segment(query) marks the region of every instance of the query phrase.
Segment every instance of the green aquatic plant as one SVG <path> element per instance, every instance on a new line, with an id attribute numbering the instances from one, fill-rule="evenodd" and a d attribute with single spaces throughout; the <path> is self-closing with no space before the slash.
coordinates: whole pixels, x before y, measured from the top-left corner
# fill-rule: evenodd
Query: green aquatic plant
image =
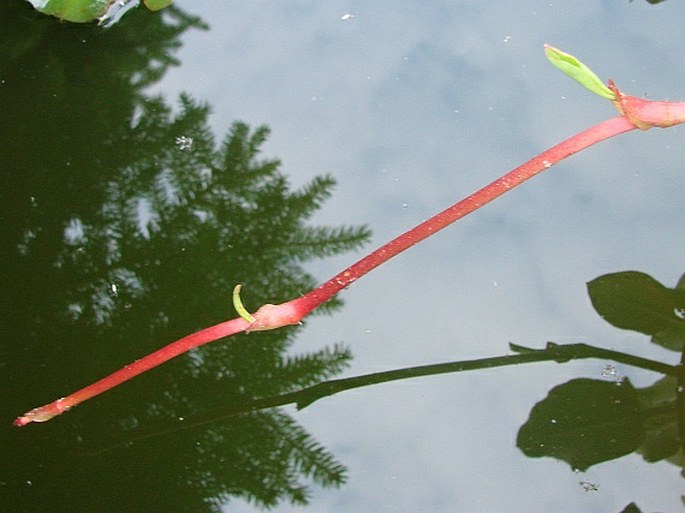
<path id="1" fill-rule="evenodd" d="M 497 198 L 510 190 L 572 155 L 604 140 L 637 129 L 646 130 L 653 127 L 665 128 L 685 122 L 685 102 L 649 101 L 624 94 L 611 81 L 605 87 L 592 71 L 572 56 L 545 44 L 545 53 L 552 63 L 585 87 L 611 101 L 619 112 L 619 116 L 608 119 L 576 134 L 546 150 L 472 194 L 378 248 L 305 295 L 280 304 L 266 304 L 251 314 L 240 301 L 240 287 L 234 289 L 234 304 L 241 316 L 195 332 L 180 339 L 65 397 L 48 404 L 31 410 L 14 420 L 15 426 L 23 426 L 32 422 L 44 422 L 61 413 L 189 350 L 222 338 L 244 332 L 270 330 L 299 323 L 304 317 L 333 298 L 336 294 L 388 260 Z"/>
<path id="2" fill-rule="evenodd" d="M 44 1 L 30 0 L 38 12 L 53 16 L 62 20 L 77 23 L 87 23 L 105 17 L 116 0 L 48 0 Z M 143 0 L 144 5 L 151 11 L 155 11 L 160 10 L 172 4 L 172 0 Z"/>

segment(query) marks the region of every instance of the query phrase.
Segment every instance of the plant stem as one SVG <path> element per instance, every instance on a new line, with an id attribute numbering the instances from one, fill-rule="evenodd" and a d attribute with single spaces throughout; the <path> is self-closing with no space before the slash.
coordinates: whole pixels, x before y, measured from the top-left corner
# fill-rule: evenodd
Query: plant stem
<path id="1" fill-rule="evenodd" d="M 195 428 L 249 412 L 267 409 L 294 403 L 298 410 L 303 409 L 323 398 L 332 396 L 349 390 L 413 378 L 480 370 L 538 362 L 553 361 L 560 363 L 583 359 L 594 359 L 609 360 L 669 376 L 676 376 L 680 371 L 680 367 L 618 351 L 610 350 L 582 343 L 561 345 L 549 342 L 544 349 L 534 349 L 510 344 L 510 348 L 518 354 L 512 354 L 471 360 L 448 362 L 403 368 L 344 378 L 328 380 L 299 390 L 278 395 L 257 399 L 247 402 L 230 404 L 205 415 L 185 419 L 183 423 L 172 427 L 158 428 L 147 426 L 126 433 L 126 439 L 106 448 L 95 451 L 89 455 L 98 455 L 121 445 L 163 435 Z"/>
<path id="2" fill-rule="evenodd" d="M 517 186 L 566 158 L 594 144 L 620 134 L 638 128 L 623 115 L 602 122 L 571 137 L 531 159 L 467 197 L 385 244 L 304 296 L 295 300 L 298 310 L 305 315 L 329 299 L 338 292 L 388 260 L 497 198 Z"/>
<path id="3" fill-rule="evenodd" d="M 14 426 L 23 426 L 31 422 L 45 422 L 53 417 L 61 414 L 80 403 L 106 391 L 191 349 L 227 336 L 243 332 L 250 324 L 241 318 L 237 318 L 208 327 L 179 339 L 156 351 L 73 393 L 68 396 L 32 410 L 17 418 L 14 422 Z"/>
<path id="4" fill-rule="evenodd" d="M 456 221 L 497 198 L 513 188 L 570 156 L 597 143 L 637 128 L 646 129 L 652 126 L 671 126 L 685 121 L 685 103 L 652 102 L 623 95 L 613 84 L 609 84 L 621 100 L 614 102 L 622 115 L 599 123 L 571 137 L 531 159 L 474 193 L 387 243 L 355 263 L 315 289 L 303 296 L 278 305 L 264 304 L 254 315 L 254 321 L 250 322 L 240 317 L 204 329 L 180 339 L 128 365 L 108 376 L 68 396 L 34 409 L 15 419 L 14 426 L 23 426 L 32 422 L 44 422 L 63 412 L 191 349 L 227 336 L 241 332 L 268 330 L 299 323 L 307 314 L 330 299 L 335 294 L 383 263 Z M 643 111 L 648 120 L 642 120 Z"/>

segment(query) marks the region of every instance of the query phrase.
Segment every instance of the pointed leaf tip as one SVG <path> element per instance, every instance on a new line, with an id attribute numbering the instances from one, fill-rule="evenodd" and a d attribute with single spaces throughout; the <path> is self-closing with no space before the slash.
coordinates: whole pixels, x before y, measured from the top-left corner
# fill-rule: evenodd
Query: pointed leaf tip
<path id="1" fill-rule="evenodd" d="M 546 43 L 544 46 L 546 56 L 550 62 L 568 76 L 576 81 L 590 91 L 606 99 L 612 100 L 616 100 L 616 95 L 599 79 L 597 75 L 575 57 L 556 48 Z"/>

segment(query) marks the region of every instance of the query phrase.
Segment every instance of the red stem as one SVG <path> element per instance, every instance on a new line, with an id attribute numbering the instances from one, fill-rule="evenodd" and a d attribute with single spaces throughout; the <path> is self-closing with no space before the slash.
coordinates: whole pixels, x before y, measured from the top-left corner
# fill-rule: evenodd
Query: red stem
<path id="1" fill-rule="evenodd" d="M 44 422 L 66 411 L 82 402 L 100 394 L 191 349 L 233 334 L 245 331 L 250 324 L 242 318 L 237 318 L 208 327 L 179 339 L 156 351 L 81 389 L 65 397 L 43 406 L 34 409 L 17 418 L 14 422 L 14 426 L 23 426 L 31 422 Z"/>
<path id="2" fill-rule="evenodd" d="M 488 203 L 564 159 L 601 141 L 637 128 L 626 116 L 619 116 L 600 123 L 571 137 L 531 159 L 474 193 L 385 244 L 304 296 L 293 301 L 303 316 L 329 299 L 338 292 L 386 261 Z"/>
<path id="3" fill-rule="evenodd" d="M 386 261 L 491 201 L 562 160 L 590 146 L 617 135 L 639 128 L 645 129 L 651 126 L 670 126 L 685 121 L 685 103 L 650 102 L 626 96 L 615 89 L 619 99 L 615 103 L 622 115 L 600 123 L 569 138 L 535 157 L 462 200 L 387 243 L 341 272 L 306 295 L 279 305 L 264 305 L 254 315 L 255 320 L 250 322 L 242 318 L 232 319 L 204 329 L 182 338 L 128 365 L 108 376 L 68 396 L 29 411 L 15 420 L 13 425 L 22 426 L 32 422 L 43 422 L 63 412 L 191 349 L 218 339 L 241 332 L 271 329 L 297 323 L 310 312 L 327 301 L 338 292 Z"/>

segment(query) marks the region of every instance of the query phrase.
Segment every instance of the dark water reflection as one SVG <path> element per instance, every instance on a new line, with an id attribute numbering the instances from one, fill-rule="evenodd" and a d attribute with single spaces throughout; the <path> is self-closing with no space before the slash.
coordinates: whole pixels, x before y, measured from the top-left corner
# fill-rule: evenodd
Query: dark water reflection
<path id="1" fill-rule="evenodd" d="M 44 425 L 15 429 L 9 423 L 21 412 L 72 391 L 185 334 L 232 316 L 230 290 L 242 281 L 247 305 L 279 302 L 307 291 L 317 282 L 304 264 L 358 248 L 371 236 L 365 227 L 315 226 L 307 223 L 331 195 L 334 179 L 324 174 L 292 187 L 277 162 L 259 154 L 269 135 L 268 128 L 235 122 L 218 141 L 208 125 L 209 107 L 187 95 L 171 102 L 148 93 L 175 61 L 184 34 L 206 29 L 204 22 L 177 9 L 154 15 L 137 8 L 110 29 L 67 25 L 36 15 L 24 1 L 0 5 L 2 31 L 0 108 L 2 180 L 3 323 L 1 432 L 3 461 L 0 480 L 2 511 L 217 511 L 221 504 L 238 497 L 260 506 L 305 502 L 312 489 L 340 487 L 349 475 L 339 456 L 278 405 L 296 402 L 301 406 L 348 388 L 424 375 L 547 360 L 560 362 L 587 357 L 612 359 L 612 355 L 550 346 L 545 352 L 514 346 L 516 356 L 409 369 L 316 385 L 339 375 L 351 362 L 351 352 L 342 344 L 294 354 L 288 352 L 301 328 L 240 336 L 193 351 Z M 610 380 L 559 380 L 532 411 L 518 434 L 518 446 L 528 456 L 551 456 L 580 469 L 636 451 L 647 461 L 668 461 L 682 467 L 678 414 L 676 367 L 613 355 L 614 360 L 655 371 L 665 377 L 652 387 L 634 388 L 627 380 L 619 391 Z M 636 298 L 650 296 L 650 312 L 683 311 L 682 280 L 678 289 L 666 282 L 658 301 L 638 286 Z M 682 351 L 682 323 L 671 315 L 663 348 Z M 616 401 L 627 406 L 608 413 L 600 434 L 594 421 Z M 599 434 L 588 447 L 568 433 L 582 431 L 586 439 Z M 660 326 L 636 330 L 654 337 L 664 330 Z M 337 299 L 324 307 L 323 312 L 341 311 Z M 551 421 L 561 424 L 562 433 L 544 427 Z"/>
<path id="2" fill-rule="evenodd" d="M 164 21 L 141 10 L 110 30 L 67 26 L 34 15 L 22 5 L 3 6 L 5 46 L 2 76 L 11 77 L 3 90 L 3 271 L 5 324 L 4 380 L 13 392 L 3 403 L 4 419 L 31 401 L 42 401 L 78 387 L 179 336 L 230 315 L 230 289 L 242 278 L 248 305 L 279 301 L 307 290 L 315 284 L 300 263 L 357 247 L 369 237 L 364 228 L 312 227 L 304 223 L 329 195 L 334 179 L 321 175 L 297 190 L 290 187 L 277 162 L 258 156 L 269 130 L 236 123 L 218 145 L 207 126 L 208 108 L 183 97 L 177 115 L 160 99 L 146 96 L 141 89 L 156 80 L 173 61 L 172 53 L 186 29 L 202 27 L 200 21 L 174 10 Z M 337 373 L 349 362 L 350 354 L 342 345 L 292 357 L 285 354 L 295 329 L 240 337 L 198 350 L 139 381 L 53 423 L 51 428 L 5 433 L 13 440 L 4 452 L 3 495 L 16 511 L 44 510 L 46 497 L 52 511 L 196 511 L 213 509 L 230 496 L 239 496 L 267 506 L 282 500 L 302 503 L 307 496 L 306 481 L 335 487 L 344 481 L 344 467 L 290 416 L 277 410 L 248 413 L 202 430 L 182 432 L 101 456 L 92 454 L 136 427 L 156 423 L 167 428 L 222 405 L 275 395 L 315 383 Z M 332 301 L 325 311 L 338 309 L 340 301 Z"/>

